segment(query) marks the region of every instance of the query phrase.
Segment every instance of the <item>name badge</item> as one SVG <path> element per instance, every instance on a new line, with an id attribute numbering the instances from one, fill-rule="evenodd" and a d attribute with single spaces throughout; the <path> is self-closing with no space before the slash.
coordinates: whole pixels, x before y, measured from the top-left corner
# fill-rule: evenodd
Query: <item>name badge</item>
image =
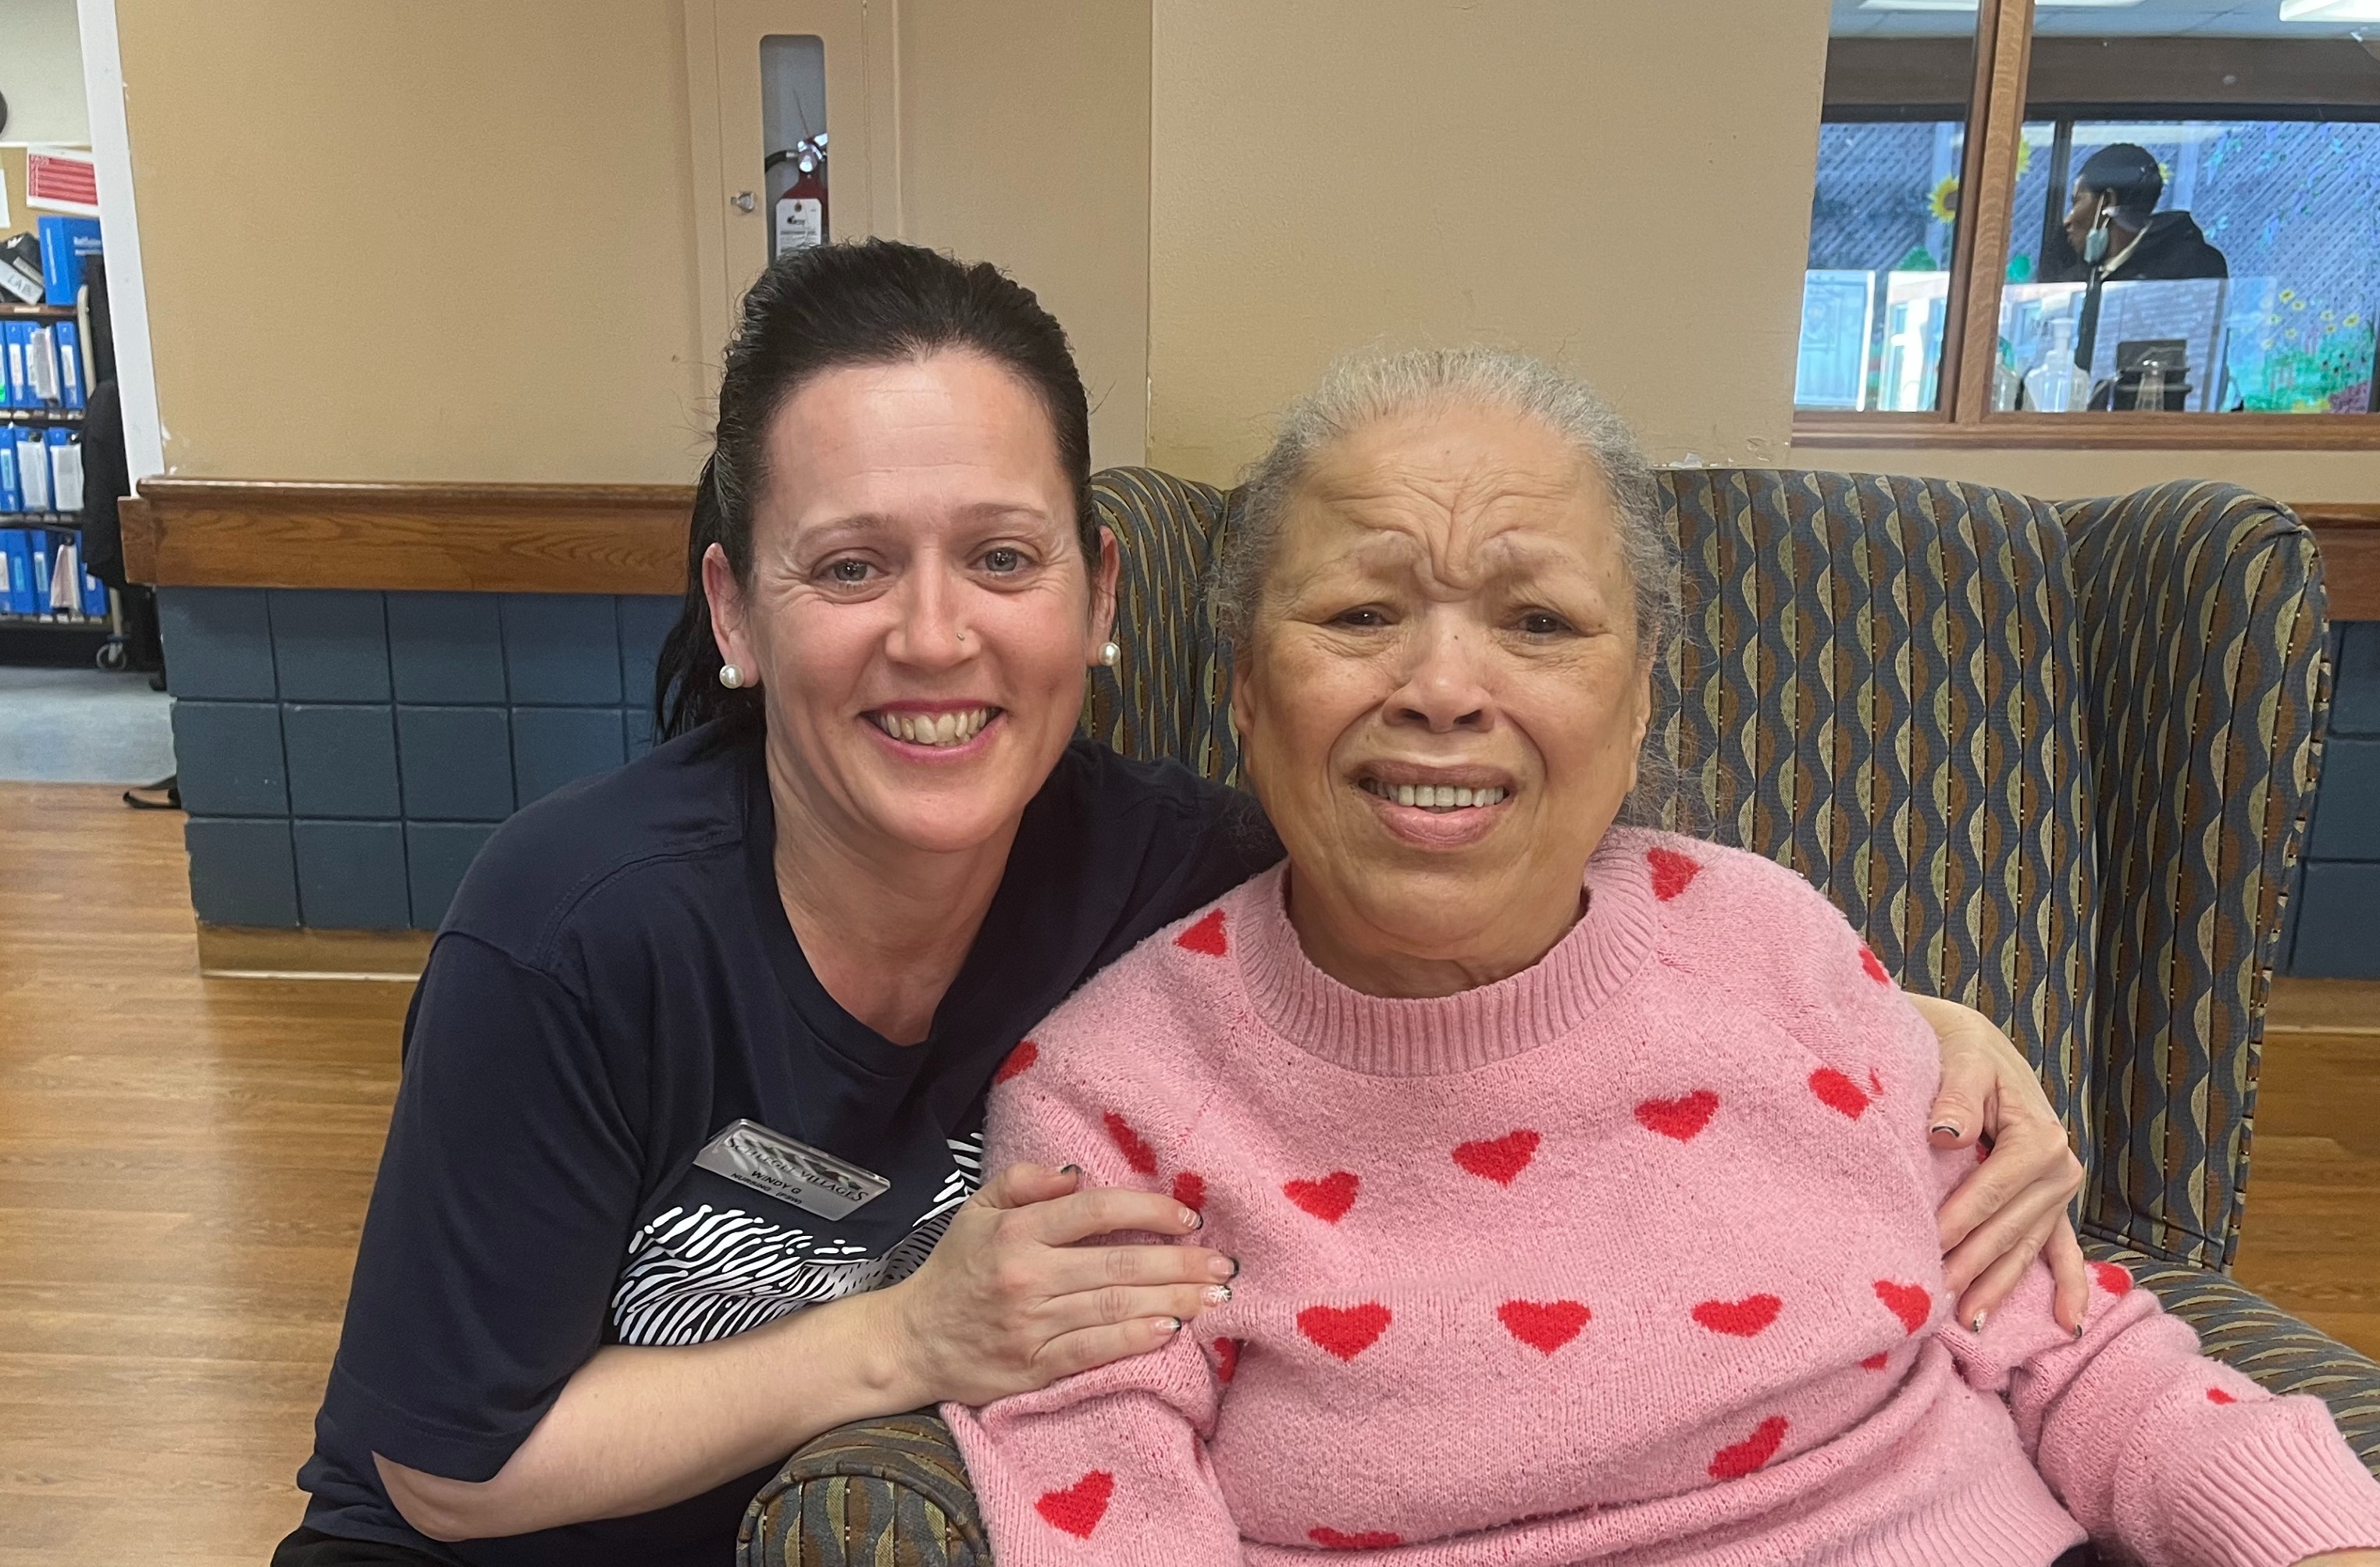
<path id="1" fill-rule="evenodd" d="M 697 1166 L 831 1221 L 842 1219 L 890 1189 L 892 1183 L 876 1173 L 778 1133 L 748 1119 L 736 1120 L 711 1140 L 693 1160 Z"/>

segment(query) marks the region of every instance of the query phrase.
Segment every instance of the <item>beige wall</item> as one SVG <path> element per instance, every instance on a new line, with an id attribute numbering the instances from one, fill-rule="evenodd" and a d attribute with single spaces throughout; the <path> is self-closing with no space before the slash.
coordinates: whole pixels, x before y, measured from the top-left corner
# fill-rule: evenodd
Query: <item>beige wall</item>
<path id="1" fill-rule="evenodd" d="M 673 0 L 582 0 L 569 7 L 480 0 L 412 0 L 403 6 L 322 5 L 318 0 L 118 0 L 120 42 L 168 472 L 202 476 L 625 481 L 687 479 L 699 424 L 680 11 Z"/>
<path id="2" fill-rule="evenodd" d="M 1069 332 L 1091 401 L 1094 466 L 1141 462 L 1148 441 L 1150 16 L 1144 0 L 901 0 L 901 196 L 907 237 L 967 257 L 993 260 L 1034 289 Z"/>
<path id="3" fill-rule="evenodd" d="M 116 0 L 168 471 L 189 476 L 662 482 L 689 480 L 700 457 L 718 347 L 701 317 L 683 0 L 410 0 L 404 6 L 325 5 L 319 0 Z M 1139 459 L 1146 420 L 1148 14 L 1144 6 L 1063 0 L 901 0 L 900 89 L 905 233 L 1002 262 L 1039 291 L 1072 330 L 1096 400 L 1095 448 L 1104 462 Z"/>
<path id="4" fill-rule="evenodd" d="M 1307 385 L 1336 351 L 1381 339 L 1402 344 L 1490 340 L 1547 356 L 1601 385 L 1664 458 L 1694 452 L 1714 462 L 1784 459 L 1827 29 L 1826 0 L 1157 0 L 1152 152 L 1151 460 L 1207 479 L 1227 478 L 1262 445 L 1268 414 Z"/>
<path id="5" fill-rule="evenodd" d="M 90 136 L 75 0 L 0 0 L 0 96 L 6 100 L 8 119 L 0 135 L 14 142 L 87 143 Z M 21 202 L 24 188 L 19 182 L 9 187 L 12 204 Z"/>

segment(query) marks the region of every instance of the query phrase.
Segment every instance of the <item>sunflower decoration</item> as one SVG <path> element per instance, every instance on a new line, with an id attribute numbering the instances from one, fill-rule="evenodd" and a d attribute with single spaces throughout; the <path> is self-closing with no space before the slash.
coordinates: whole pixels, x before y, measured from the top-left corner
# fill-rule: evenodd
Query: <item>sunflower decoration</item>
<path id="1" fill-rule="evenodd" d="M 1929 211 L 1934 218 L 1944 223 L 1955 223 L 1958 213 L 1959 178 L 1955 176 L 1947 176 L 1932 190 L 1928 204 Z"/>

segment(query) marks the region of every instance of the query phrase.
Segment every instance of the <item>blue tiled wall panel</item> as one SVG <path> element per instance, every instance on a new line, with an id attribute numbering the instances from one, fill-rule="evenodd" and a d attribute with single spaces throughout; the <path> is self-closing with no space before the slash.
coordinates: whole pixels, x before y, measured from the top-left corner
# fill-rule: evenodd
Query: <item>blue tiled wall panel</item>
<path id="1" fill-rule="evenodd" d="M 441 924 L 469 864 L 495 829 L 488 825 L 408 820 L 405 825 L 412 922 L 415 929 L 434 929 Z"/>
<path id="2" fill-rule="evenodd" d="M 194 815 L 186 822 L 185 834 L 190 867 L 192 895 L 197 919 L 207 924 L 289 928 L 300 924 L 290 822 L 285 819 L 228 820 Z"/>
<path id="3" fill-rule="evenodd" d="M 506 594 L 500 598 L 509 695 L 514 705 L 621 706 L 621 660 L 616 600 L 611 596 Z"/>
<path id="4" fill-rule="evenodd" d="M 289 811 L 279 707 L 272 702 L 241 702 L 176 699 L 170 716 L 185 808 L 198 816 L 288 817 Z"/>
<path id="5" fill-rule="evenodd" d="M 2307 977 L 2380 979 L 2380 864 L 2316 863 L 2305 868 L 2303 911 L 2298 923 L 2291 973 Z"/>
<path id="6" fill-rule="evenodd" d="M 389 705 L 284 704 L 281 723 L 288 767 L 290 809 L 298 817 L 389 820 L 401 814 L 395 735 Z"/>
<path id="7" fill-rule="evenodd" d="M 620 765 L 625 759 L 622 710 L 614 708 L 516 708 L 513 711 L 513 750 L 516 804 L 523 807 L 575 779 Z"/>
<path id="8" fill-rule="evenodd" d="M 2335 735 L 2380 735 L 2380 622 L 2343 623 L 2335 628 L 2334 698 L 2330 713 L 2330 733 Z"/>
<path id="9" fill-rule="evenodd" d="M 385 594 L 394 693 L 399 703 L 504 704 L 507 698 L 500 603 L 495 595 L 478 593 L 394 593 Z"/>
<path id="10" fill-rule="evenodd" d="M 511 813 L 515 801 L 510 716 L 504 707 L 399 706 L 396 711 L 398 756 L 406 819 L 411 820 L 498 822 Z"/>
<path id="11" fill-rule="evenodd" d="M 435 927 L 476 850 L 511 811 L 585 774 L 612 768 L 650 747 L 652 670 L 660 644 L 679 610 L 675 598 L 169 589 L 161 597 L 174 663 L 177 764 L 190 810 L 193 895 L 202 919 L 214 923 L 310 925 L 326 928 Z"/>
<path id="12" fill-rule="evenodd" d="M 404 831 L 399 821 L 300 820 L 293 824 L 299 908 L 304 924 L 318 929 L 407 929 L 410 919 Z"/>
<path id="13" fill-rule="evenodd" d="M 387 702 L 392 695 L 383 593 L 373 591 L 322 590 L 273 590 L 268 597 L 280 699 L 286 701 L 348 702 Z"/>
<path id="14" fill-rule="evenodd" d="M 2334 737 L 2325 747 L 2308 854 L 2313 862 L 2346 860 L 2380 862 L 2380 737 L 2366 738 L 2342 735 Z M 2374 923 L 2380 926 L 2380 909 L 2374 909 Z"/>
<path id="15" fill-rule="evenodd" d="M 267 595 L 261 589 L 167 588 L 158 592 L 160 627 L 170 672 L 171 688 L 176 697 L 225 699 L 273 700 L 277 695 Z"/>
<path id="16" fill-rule="evenodd" d="M 2328 731 L 2312 826 L 2283 950 L 2288 972 L 2310 977 L 2380 978 L 2380 622 L 2349 622 L 2332 626 L 2333 688 Z"/>
<path id="17" fill-rule="evenodd" d="M 662 643 L 680 613 L 681 600 L 651 596 L 624 596 L 617 600 L 621 658 L 622 706 L 632 712 L 642 711 L 650 713 L 653 700 L 656 664 Z"/>

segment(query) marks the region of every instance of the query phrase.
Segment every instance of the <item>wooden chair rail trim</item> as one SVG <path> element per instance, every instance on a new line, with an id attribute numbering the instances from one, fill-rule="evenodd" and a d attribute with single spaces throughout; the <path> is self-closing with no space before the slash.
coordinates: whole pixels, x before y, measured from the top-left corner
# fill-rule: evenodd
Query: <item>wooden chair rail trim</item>
<path id="1" fill-rule="evenodd" d="M 692 501 L 691 487 L 650 485 L 449 484 L 154 480 L 121 505 L 126 554 L 132 579 L 162 585 L 418 590 L 678 595 L 684 591 L 685 529 Z M 2321 539 L 2333 619 L 2380 620 L 2380 505 L 2319 503 L 2295 507 Z"/>
<path id="2" fill-rule="evenodd" d="M 200 480 L 149 480 L 121 507 L 127 568 L 132 578 L 160 585 L 676 595 L 684 590 L 686 530 L 693 492 L 688 486 Z"/>

